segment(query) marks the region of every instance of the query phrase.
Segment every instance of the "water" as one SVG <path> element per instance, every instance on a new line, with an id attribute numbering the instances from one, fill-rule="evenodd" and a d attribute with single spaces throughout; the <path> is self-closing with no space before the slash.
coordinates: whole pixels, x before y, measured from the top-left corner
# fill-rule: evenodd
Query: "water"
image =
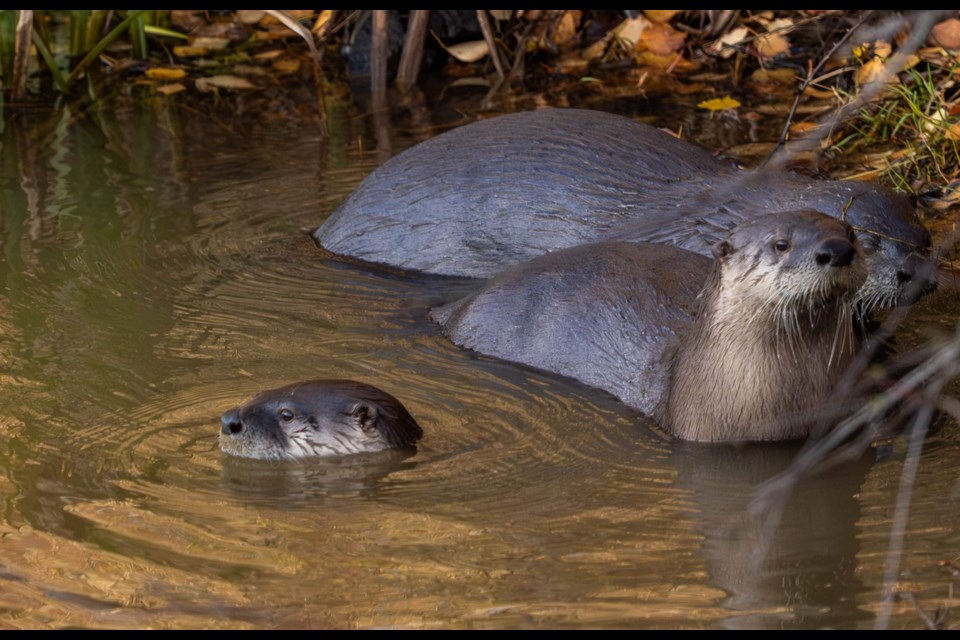
<path id="1" fill-rule="evenodd" d="M 878 609 L 888 538 L 905 445 L 901 442 L 805 481 L 776 522 L 749 512 L 755 486 L 789 465 L 796 446 L 716 447 L 665 442 L 637 412 L 584 385 L 462 351 L 445 341 L 425 311 L 472 290 L 472 281 L 419 276 L 344 264 L 319 251 L 300 229 L 314 227 L 384 158 L 440 130 L 432 122 L 399 117 L 378 146 L 371 118 L 334 108 L 329 146 L 308 128 L 252 126 L 158 107 L 152 109 L 103 108 L 88 115 L 21 114 L 8 120 L 0 144 L 0 487 L 0 627 L 477 627 L 871 627 Z M 416 452 L 304 463 L 270 463 L 227 458 L 217 449 L 218 416 L 264 389 L 320 377 L 353 378 L 379 386 L 401 399 L 427 432 Z M 927 441 L 910 518 L 899 587 L 928 612 L 951 601 L 958 538 L 957 433 L 952 423 Z M 915 606 L 903 598 L 894 608 L 894 626 L 922 627 Z M 922 317 L 949 325 L 951 317 L 929 302 Z"/>

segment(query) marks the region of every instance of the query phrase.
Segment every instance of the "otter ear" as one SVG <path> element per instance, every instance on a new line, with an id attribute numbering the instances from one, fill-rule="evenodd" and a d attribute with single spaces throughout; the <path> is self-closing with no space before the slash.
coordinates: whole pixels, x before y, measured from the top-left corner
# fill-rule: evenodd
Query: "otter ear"
<path id="1" fill-rule="evenodd" d="M 726 239 L 715 244 L 712 249 L 712 252 L 715 259 L 719 260 L 733 253 L 734 248 Z"/>
<path id="2" fill-rule="evenodd" d="M 379 416 L 379 410 L 376 405 L 368 403 L 357 403 L 352 407 L 351 412 L 357 424 L 362 430 L 367 431 L 375 430 Z"/>

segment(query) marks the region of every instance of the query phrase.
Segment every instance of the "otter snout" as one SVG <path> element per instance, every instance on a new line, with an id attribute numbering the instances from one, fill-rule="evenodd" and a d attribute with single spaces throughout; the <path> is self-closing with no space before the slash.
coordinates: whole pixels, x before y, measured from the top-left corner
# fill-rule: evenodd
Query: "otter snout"
<path id="1" fill-rule="evenodd" d="M 857 252 L 856 248 L 853 244 L 846 240 L 838 238 L 833 238 L 823 241 L 816 250 L 815 259 L 818 265 L 824 266 L 829 265 L 835 267 L 844 267 L 851 264 Z"/>
<path id="2" fill-rule="evenodd" d="M 231 435 L 237 435 L 243 431 L 243 425 L 241 421 L 238 409 L 233 409 L 223 414 L 221 418 L 221 434 L 230 436 Z"/>
<path id="3" fill-rule="evenodd" d="M 910 253 L 899 266 L 896 276 L 902 292 L 902 298 L 908 303 L 914 302 L 921 297 L 933 292 L 937 287 L 938 282 L 937 275 L 937 270 L 934 262 L 915 253 Z"/>

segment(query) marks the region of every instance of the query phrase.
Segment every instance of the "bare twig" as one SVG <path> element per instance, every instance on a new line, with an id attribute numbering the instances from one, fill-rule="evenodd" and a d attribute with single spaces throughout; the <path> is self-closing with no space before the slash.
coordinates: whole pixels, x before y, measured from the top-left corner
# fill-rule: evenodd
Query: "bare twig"
<path id="1" fill-rule="evenodd" d="M 496 70 L 498 78 L 501 83 L 505 80 L 506 74 L 494 36 L 487 11 L 483 10 L 476 10 L 477 17 L 482 33 L 490 51 L 490 55 Z"/>
<path id="2" fill-rule="evenodd" d="M 396 83 L 400 89 L 405 89 L 415 84 L 423 59 L 424 46 L 430 14 L 430 10 L 412 10 L 408 22 L 407 30 L 396 79 Z"/>
<path id="3" fill-rule="evenodd" d="M 30 51 L 32 40 L 33 10 L 20 10 L 16 28 L 13 73 L 11 88 L 11 99 L 15 102 L 20 102 L 26 99 L 26 85 L 29 71 Z"/>
<path id="4" fill-rule="evenodd" d="M 866 11 L 852 28 L 848 30 L 820 60 L 816 66 L 810 69 L 805 80 L 798 89 L 792 106 L 788 114 L 781 134 L 776 144 L 759 166 L 763 167 L 767 162 L 785 143 L 794 117 L 800 101 L 808 87 L 816 81 L 822 80 L 824 78 L 815 78 L 824 65 L 836 52 L 863 24 L 868 17 L 872 15 L 872 11 Z"/>
<path id="5" fill-rule="evenodd" d="M 387 10 L 373 10 L 371 57 L 371 91 L 374 93 L 386 91 L 387 81 L 387 53 L 388 21 Z"/>

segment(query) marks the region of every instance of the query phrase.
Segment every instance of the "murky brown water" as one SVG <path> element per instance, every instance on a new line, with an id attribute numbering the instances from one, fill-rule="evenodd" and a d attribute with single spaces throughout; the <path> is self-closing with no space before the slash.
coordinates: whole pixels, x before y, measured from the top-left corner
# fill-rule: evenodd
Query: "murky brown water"
<path id="1" fill-rule="evenodd" d="M 473 283 L 368 270 L 325 258 L 298 229 L 317 225 L 381 159 L 433 133 L 401 117 L 378 154 L 370 118 L 333 110 L 334 142 L 325 147 L 310 130 L 245 128 L 183 113 L 103 110 L 78 121 L 35 114 L 8 118 L 0 149 L 0 497 L 0 627 L 871 627 L 878 609 L 890 526 L 905 447 L 902 442 L 805 482 L 772 531 L 746 510 L 757 484 L 789 465 L 795 446 L 758 446 L 741 449 L 665 443 L 641 417 L 600 392 L 527 369 L 466 353 L 446 342 L 426 317 L 428 307 L 463 294 Z M 228 459 L 216 447 L 219 414 L 263 389 L 313 377 L 347 377 L 375 384 L 402 399 L 427 432 L 416 454 L 284 464 Z M 951 602 L 954 577 L 937 563 L 958 557 L 958 430 L 951 424 L 927 442 L 908 527 L 900 586 L 927 611 Z M 922 627 L 914 605 L 903 599 L 895 606 L 893 626 Z M 950 325 L 942 310 L 926 308 L 926 316 Z"/>

